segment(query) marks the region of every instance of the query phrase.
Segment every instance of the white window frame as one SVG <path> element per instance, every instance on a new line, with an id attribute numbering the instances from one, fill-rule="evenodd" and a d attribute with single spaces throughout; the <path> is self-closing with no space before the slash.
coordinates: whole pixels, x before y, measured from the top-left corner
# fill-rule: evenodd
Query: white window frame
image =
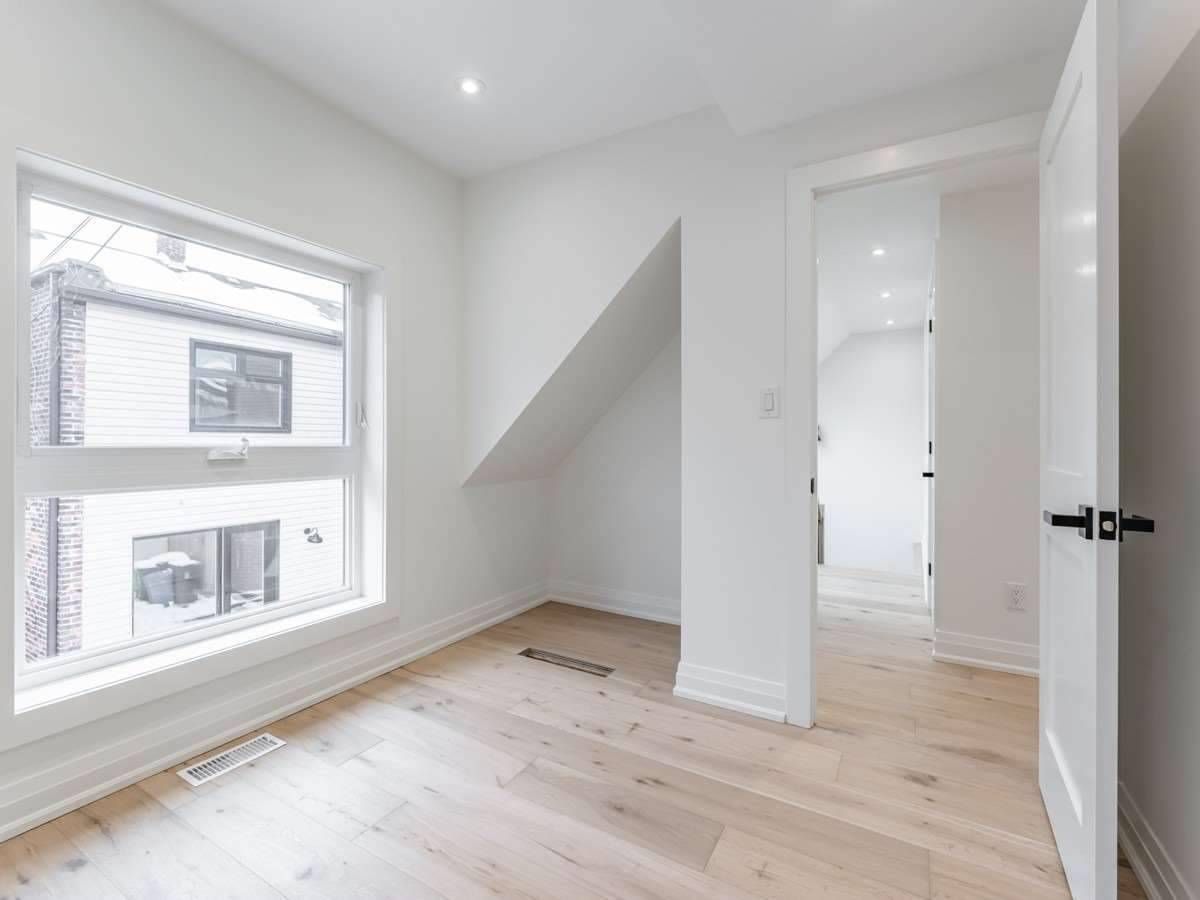
<path id="1" fill-rule="evenodd" d="M 375 284 L 379 271 L 357 259 L 150 191 L 28 154 L 19 152 L 15 379 L 17 388 L 14 459 L 16 493 L 14 507 L 14 711 L 19 721 L 24 706 L 33 709 L 58 696 L 52 686 L 64 684 L 61 700 L 105 686 L 104 670 L 114 671 L 114 685 L 127 681 L 130 672 L 147 674 L 237 648 L 236 633 L 245 631 L 248 642 L 262 644 L 280 635 L 276 657 L 320 638 L 317 633 L 297 641 L 296 625 L 311 628 L 330 621 L 324 610 L 354 618 L 325 629 L 331 637 L 396 615 L 385 609 L 383 568 L 386 550 L 383 496 L 375 496 L 385 486 L 384 305 Z M 208 449 L 230 445 L 239 435 L 200 433 L 212 443 L 187 447 L 32 447 L 30 441 L 30 265 L 28 240 L 30 200 L 35 196 L 341 282 L 345 287 L 343 444 L 338 446 L 254 446 L 246 459 L 231 463 L 209 461 Z M 336 478 L 345 482 L 345 588 L 339 592 L 289 601 L 276 607 L 27 664 L 25 654 L 24 514 L 26 496 L 63 496 Z M 108 705 L 124 709 L 144 698 L 144 690 Z M 49 722 L 30 725 L 31 736 L 58 730 Z M 258 645 L 245 660 L 261 661 L 270 651 Z M 253 662 L 232 662 L 232 671 Z M 369 369 L 372 384 L 364 390 Z M 367 428 L 369 408 L 373 427 Z"/>

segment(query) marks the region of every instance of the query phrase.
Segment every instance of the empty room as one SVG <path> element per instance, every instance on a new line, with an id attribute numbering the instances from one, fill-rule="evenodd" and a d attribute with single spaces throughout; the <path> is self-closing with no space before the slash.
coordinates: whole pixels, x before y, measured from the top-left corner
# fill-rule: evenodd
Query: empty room
<path id="1" fill-rule="evenodd" d="M 1192 246 L 1200 205 L 1200 9 L 1190 0 L 698 2 L 275 0 L 0 0 L 0 308 L 10 348 L 0 372 L 2 499 L 0 623 L 0 900 L 198 898 L 833 898 L 1192 900 L 1200 895 L 1200 767 L 1197 763 L 1196 438 L 1191 404 L 1200 273 Z"/>

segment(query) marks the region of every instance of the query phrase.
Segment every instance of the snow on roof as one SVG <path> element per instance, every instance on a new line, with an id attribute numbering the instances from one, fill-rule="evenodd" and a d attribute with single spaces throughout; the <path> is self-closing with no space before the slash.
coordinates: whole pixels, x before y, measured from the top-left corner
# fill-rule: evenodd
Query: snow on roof
<path id="1" fill-rule="evenodd" d="M 118 293 L 178 298 L 186 305 L 340 337 L 345 327 L 345 285 L 337 281 L 97 215 L 35 197 L 30 200 L 30 271 L 70 261 L 103 270 L 103 281 L 97 286 Z"/>

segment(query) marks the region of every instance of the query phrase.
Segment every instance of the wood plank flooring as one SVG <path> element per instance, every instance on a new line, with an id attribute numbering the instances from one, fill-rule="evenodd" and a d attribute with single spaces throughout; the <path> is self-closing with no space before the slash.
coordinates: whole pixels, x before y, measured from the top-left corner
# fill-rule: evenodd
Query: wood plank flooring
<path id="1" fill-rule="evenodd" d="M 930 661 L 928 619 L 902 611 L 886 596 L 881 604 L 820 606 L 819 726 L 809 732 L 678 699 L 670 693 L 679 651 L 679 628 L 550 603 L 269 726 L 289 745 L 198 790 L 166 771 L 0 846 L 0 898 L 475 898 L 1013 898 L 1036 900 L 1069 896 L 1036 786 L 1036 681 Z M 516 655 L 530 645 L 614 667 L 606 679 Z M 1142 896 L 1128 867 L 1120 871 L 1125 897 Z"/>
<path id="2" fill-rule="evenodd" d="M 863 609 L 874 609 L 922 614 L 926 611 L 923 583 L 921 575 L 907 575 L 821 565 L 818 569 L 818 593 L 820 600 L 831 604 L 848 606 Z"/>

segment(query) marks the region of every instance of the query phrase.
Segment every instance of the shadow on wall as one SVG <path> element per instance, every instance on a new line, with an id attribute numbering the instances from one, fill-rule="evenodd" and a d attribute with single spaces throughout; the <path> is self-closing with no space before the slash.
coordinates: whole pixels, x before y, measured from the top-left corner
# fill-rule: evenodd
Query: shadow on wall
<path id="1" fill-rule="evenodd" d="M 465 483 L 475 484 L 543 478 L 551 474 L 603 415 L 680 330 L 681 228 L 678 219 L 654 246 L 629 279 L 573 347 L 565 348 L 563 360 L 486 454 L 472 468 Z"/>

